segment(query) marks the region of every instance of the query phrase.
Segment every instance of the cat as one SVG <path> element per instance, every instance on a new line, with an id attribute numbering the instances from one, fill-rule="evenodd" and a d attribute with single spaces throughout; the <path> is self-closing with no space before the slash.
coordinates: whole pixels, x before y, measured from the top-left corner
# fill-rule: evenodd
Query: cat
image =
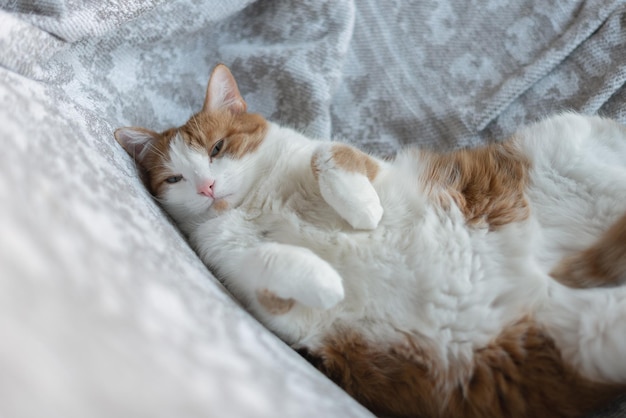
<path id="1" fill-rule="evenodd" d="M 508 140 L 476 148 L 443 153 L 417 149 L 403 150 L 393 160 L 377 158 L 344 143 L 312 139 L 250 112 L 228 67 L 218 64 L 210 76 L 203 108 L 183 125 L 160 133 L 135 127 L 117 129 L 114 136 L 144 171 L 148 188 L 185 233 L 202 260 L 254 316 L 375 414 L 409 417 L 581 417 L 626 391 L 626 286 L 621 286 L 626 279 L 626 128 L 608 119 L 571 113 L 557 115 L 521 129 Z"/>

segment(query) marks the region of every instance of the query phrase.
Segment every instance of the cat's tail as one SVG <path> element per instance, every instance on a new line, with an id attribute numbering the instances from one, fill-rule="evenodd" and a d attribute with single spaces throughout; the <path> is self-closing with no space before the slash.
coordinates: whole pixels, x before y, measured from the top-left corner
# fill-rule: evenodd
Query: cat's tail
<path id="1" fill-rule="evenodd" d="M 626 384 L 626 285 L 612 288 L 603 288 L 575 289 L 552 281 L 548 291 L 548 300 L 537 310 L 537 318 L 552 336 L 560 350 L 564 360 L 576 369 L 584 377 L 593 381 L 611 383 Z"/>
<path id="2" fill-rule="evenodd" d="M 589 248 L 567 257 L 551 272 L 551 276 L 560 282 L 570 287 L 581 288 L 618 285 L 626 282 L 626 213 L 616 222 Z"/>

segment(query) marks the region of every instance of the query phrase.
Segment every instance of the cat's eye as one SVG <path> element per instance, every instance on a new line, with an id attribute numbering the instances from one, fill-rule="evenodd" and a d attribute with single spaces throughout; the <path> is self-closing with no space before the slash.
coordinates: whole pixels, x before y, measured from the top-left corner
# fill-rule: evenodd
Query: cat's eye
<path id="1" fill-rule="evenodd" d="M 166 178 L 165 182 L 172 184 L 177 183 L 183 179 L 183 176 L 181 175 L 177 175 Z"/>
<path id="2" fill-rule="evenodd" d="M 217 141 L 211 150 L 210 155 L 211 159 L 212 158 L 218 155 L 222 148 L 224 144 L 224 139 Z"/>

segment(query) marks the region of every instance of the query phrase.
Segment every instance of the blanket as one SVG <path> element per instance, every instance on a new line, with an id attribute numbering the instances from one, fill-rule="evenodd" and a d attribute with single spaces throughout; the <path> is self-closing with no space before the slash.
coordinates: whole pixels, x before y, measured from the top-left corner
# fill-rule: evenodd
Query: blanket
<path id="1" fill-rule="evenodd" d="M 206 269 L 173 224 L 144 189 L 133 163 L 111 136 L 115 127 L 134 125 L 160 130 L 181 124 L 201 106 L 212 66 L 221 62 L 230 66 L 250 110 L 315 137 L 342 139 L 378 155 L 389 155 L 410 144 L 439 149 L 465 147 L 506 138 L 519 126 L 555 112 L 567 110 L 601 114 L 626 122 L 626 1 L 462 0 L 387 1 L 371 0 L 232 0 L 0 0 L 0 417 L 173 417 L 372 416 L 364 409 L 249 316 Z M 597 417 L 622 416 L 626 399 L 598 412 Z"/>

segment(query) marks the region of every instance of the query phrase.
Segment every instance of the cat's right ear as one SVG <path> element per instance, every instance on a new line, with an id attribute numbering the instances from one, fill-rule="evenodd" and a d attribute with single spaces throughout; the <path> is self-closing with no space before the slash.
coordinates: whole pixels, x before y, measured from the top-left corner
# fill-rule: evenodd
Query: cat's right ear
<path id="1" fill-rule="evenodd" d="M 207 88 L 205 100 L 202 111 L 210 113 L 216 111 L 223 110 L 227 110 L 232 113 L 237 114 L 246 112 L 247 107 L 246 103 L 241 95 L 234 77 L 228 68 L 223 64 L 218 64 L 214 69 L 211 74 Z"/>
<path id="2" fill-rule="evenodd" d="M 159 139 L 160 135 L 153 131 L 144 128 L 132 127 L 118 128 L 114 133 L 115 138 L 122 147 L 126 150 L 128 154 L 134 158 L 136 162 L 142 165 L 148 151 L 153 144 Z"/>

